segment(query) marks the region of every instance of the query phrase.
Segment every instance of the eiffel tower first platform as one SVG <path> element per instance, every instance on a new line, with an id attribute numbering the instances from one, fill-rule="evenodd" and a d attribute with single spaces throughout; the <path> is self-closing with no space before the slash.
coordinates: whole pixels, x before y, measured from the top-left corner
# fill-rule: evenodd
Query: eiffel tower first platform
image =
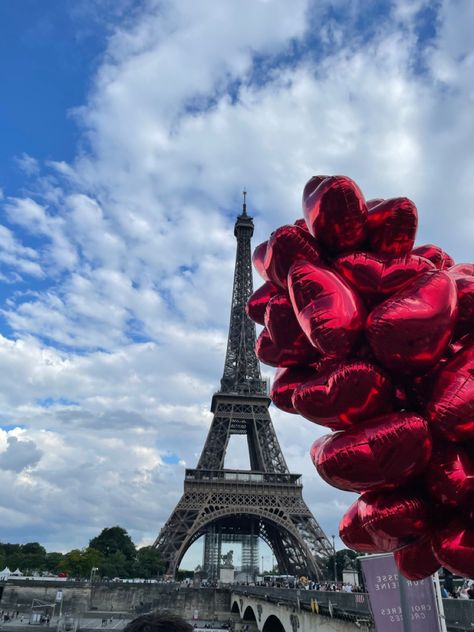
<path id="1" fill-rule="evenodd" d="M 166 574 L 174 576 L 185 553 L 196 540 L 204 536 L 203 570 L 210 579 L 218 579 L 222 543 L 236 542 L 242 546 L 242 564 L 252 576 L 258 573 L 258 538 L 263 539 L 272 550 L 277 562 L 280 574 L 321 578 L 324 560 L 334 552 L 331 545 L 303 499 L 301 476 L 289 472 L 270 417 L 266 382 L 262 379 L 255 351 L 256 332 L 255 325 L 245 314 L 245 305 L 253 291 L 251 253 L 251 239 L 254 228 L 252 219 L 247 213 L 244 193 L 243 210 L 236 220 L 234 232 L 237 242 L 237 249 L 229 332 L 224 371 L 219 391 L 212 396 L 211 410 L 214 415 L 203 450 L 196 469 L 186 469 L 183 495 L 154 544 L 166 565 Z M 232 470 L 224 468 L 224 458 L 231 435 L 246 435 L 250 460 L 250 470 Z"/>

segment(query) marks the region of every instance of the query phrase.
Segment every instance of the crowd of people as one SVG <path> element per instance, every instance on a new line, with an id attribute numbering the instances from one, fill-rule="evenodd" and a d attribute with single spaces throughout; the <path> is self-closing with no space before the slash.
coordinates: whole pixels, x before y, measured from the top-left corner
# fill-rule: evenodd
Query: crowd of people
<path id="1" fill-rule="evenodd" d="M 466 582 L 462 586 L 446 585 L 444 582 L 441 586 L 441 594 L 443 598 L 450 598 L 459 599 L 463 600 L 474 599 L 474 582 Z"/>

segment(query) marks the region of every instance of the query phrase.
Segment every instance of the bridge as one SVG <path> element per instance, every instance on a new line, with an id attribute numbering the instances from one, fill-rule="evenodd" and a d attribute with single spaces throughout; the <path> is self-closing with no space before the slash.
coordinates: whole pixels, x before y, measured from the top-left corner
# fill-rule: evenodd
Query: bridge
<path id="1" fill-rule="evenodd" d="M 374 630 L 368 595 L 364 593 L 329 592 L 253 586 L 245 587 L 241 586 L 231 589 L 231 611 L 234 617 L 238 616 L 241 623 L 249 625 L 249 630 L 264 632 L 354 632 L 358 630 Z M 474 600 L 443 599 L 447 627 L 449 632 L 465 632 L 474 630 Z"/>

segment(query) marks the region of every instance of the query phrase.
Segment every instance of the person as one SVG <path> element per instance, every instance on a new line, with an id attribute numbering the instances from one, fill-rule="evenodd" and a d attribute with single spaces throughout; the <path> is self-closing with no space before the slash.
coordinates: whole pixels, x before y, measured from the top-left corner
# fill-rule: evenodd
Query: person
<path id="1" fill-rule="evenodd" d="M 151 613 L 139 616 L 127 624 L 123 632 L 193 632 L 193 628 L 191 624 L 187 623 L 182 617 L 168 611 L 156 611 Z"/>

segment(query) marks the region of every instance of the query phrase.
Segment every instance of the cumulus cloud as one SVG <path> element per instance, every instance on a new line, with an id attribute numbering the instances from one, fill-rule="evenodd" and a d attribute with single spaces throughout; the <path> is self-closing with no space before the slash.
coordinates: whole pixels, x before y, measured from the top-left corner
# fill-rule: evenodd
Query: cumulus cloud
<path id="1" fill-rule="evenodd" d="M 122 2 L 88 98 L 73 114 L 82 137 L 76 158 L 69 163 L 54 160 L 42 165 L 26 154 L 18 162 L 30 177 L 28 196 L 18 193 L 1 199 L 5 222 L 0 228 L 0 261 L 4 280 L 18 284 L 1 310 L 10 332 L 0 337 L 0 400 L 5 423 L 23 428 L 5 444 L 0 461 L 0 504 L 8 509 L 0 538 L 39 539 L 57 549 L 83 545 L 104 526 L 121 523 L 137 541 L 152 541 L 181 495 L 184 466 L 195 466 L 210 422 L 209 401 L 218 384 L 224 360 L 235 252 L 232 229 L 244 185 L 249 191 L 249 207 L 256 220 L 256 244 L 278 225 L 298 218 L 302 185 L 314 173 L 346 173 L 359 182 L 368 197 L 407 195 L 418 204 L 421 221 L 419 241 L 441 242 L 458 260 L 470 259 L 474 232 L 473 199 L 472 45 L 467 25 L 472 3 L 394 1 L 374 18 L 365 2 L 248 1 L 160 2 L 150 0 L 131 13 Z M 338 520 L 353 496 L 331 489 L 317 478 L 307 453 L 313 440 L 323 432 L 316 425 L 271 409 L 290 470 L 303 473 L 307 501 L 327 533 L 336 533 Z M 232 467 L 244 461 L 243 445 L 228 455 Z M 4 466 L 16 451 L 19 471 Z M 93 11 L 93 4 L 83 3 L 83 11 Z"/>
<path id="2" fill-rule="evenodd" d="M 6 449 L 0 453 L 0 469 L 13 471 L 18 473 L 37 464 L 41 457 L 42 453 L 37 447 L 33 441 L 29 440 L 20 440 L 14 436 L 8 436 L 6 443 Z"/>

